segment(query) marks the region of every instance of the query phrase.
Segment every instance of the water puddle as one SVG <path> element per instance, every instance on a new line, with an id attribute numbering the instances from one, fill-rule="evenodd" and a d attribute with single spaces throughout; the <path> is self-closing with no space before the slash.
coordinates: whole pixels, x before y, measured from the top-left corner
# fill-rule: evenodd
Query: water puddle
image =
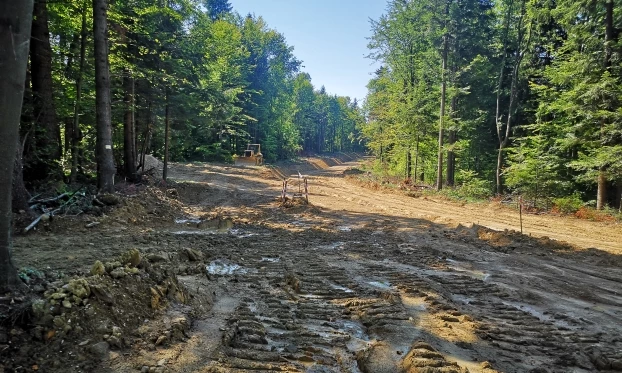
<path id="1" fill-rule="evenodd" d="M 238 238 L 247 238 L 256 236 L 260 236 L 259 235 L 258 233 L 248 232 L 241 229 L 231 229 L 230 228 L 229 233 Z"/>
<path id="2" fill-rule="evenodd" d="M 338 226 L 337 229 L 338 231 L 343 232 L 351 232 L 352 230 L 352 228 L 347 226 Z"/>
<path id="3" fill-rule="evenodd" d="M 368 281 L 367 284 L 368 284 L 375 287 L 383 289 L 392 289 L 392 285 L 387 281 Z"/>
<path id="4" fill-rule="evenodd" d="M 280 258 L 274 258 L 266 257 L 262 257 L 261 262 L 265 262 L 274 263 L 280 262 Z"/>
<path id="5" fill-rule="evenodd" d="M 175 221 L 176 224 L 198 224 L 202 222 L 202 221 L 200 218 L 196 217 L 188 217 L 186 218 L 176 218 Z"/>
<path id="6" fill-rule="evenodd" d="M 222 232 L 215 231 L 195 230 L 182 230 L 178 231 L 173 231 L 172 234 L 177 235 L 214 235 Z"/>
<path id="7" fill-rule="evenodd" d="M 319 249 L 328 250 L 342 249 L 345 245 L 345 242 L 339 242 L 341 241 L 327 245 L 323 245 L 318 247 Z"/>
<path id="8" fill-rule="evenodd" d="M 228 262 L 224 260 L 219 259 L 211 262 L 210 264 L 206 266 L 206 270 L 209 274 L 220 275 L 247 274 L 249 270 L 236 264 Z"/>
<path id="9" fill-rule="evenodd" d="M 354 291 L 346 287 L 341 286 L 339 285 L 330 283 L 329 285 L 333 288 L 333 289 L 342 291 L 346 293 L 353 293 Z"/>
<path id="10" fill-rule="evenodd" d="M 452 270 L 463 273 L 469 276 L 479 280 L 486 281 L 491 275 L 487 273 L 481 271 L 465 268 L 460 262 L 450 259 L 446 259 L 447 262 L 453 264 L 448 266 Z"/>
<path id="11" fill-rule="evenodd" d="M 536 309 L 532 306 L 527 304 L 517 302 L 501 301 L 504 305 L 513 307 L 518 310 L 522 311 L 529 314 L 534 317 L 538 318 L 541 321 L 552 321 L 551 317 Z"/>

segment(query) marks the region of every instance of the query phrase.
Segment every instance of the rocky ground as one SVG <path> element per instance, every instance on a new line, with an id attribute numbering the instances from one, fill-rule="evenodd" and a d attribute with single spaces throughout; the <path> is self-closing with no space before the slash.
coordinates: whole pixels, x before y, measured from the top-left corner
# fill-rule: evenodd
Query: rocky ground
<path id="1" fill-rule="evenodd" d="M 561 372 L 622 371 L 622 298 L 619 291 L 622 280 L 622 229 L 614 223 L 598 223 L 562 217 L 527 215 L 524 224 L 526 235 L 516 233 L 518 218 L 514 211 L 497 205 L 462 205 L 439 200 L 408 197 L 396 192 L 364 188 L 349 171 L 357 163 L 345 155 L 334 158 L 316 158 L 274 167 L 244 168 L 198 164 L 176 164 L 170 172 L 173 184 L 124 192 L 119 205 L 105 209 L 104 215 L 49 221 L 33 234 L 16 238 L 15 257 L 36 298 L 0 298 L 14 309 L 25 308 L 0 328 L 0 372 L 366 372 Z M 283 207 L 278 200 L 282 177 L 299 172 L 310 175 L 310 204 L 295 203 Z"/>

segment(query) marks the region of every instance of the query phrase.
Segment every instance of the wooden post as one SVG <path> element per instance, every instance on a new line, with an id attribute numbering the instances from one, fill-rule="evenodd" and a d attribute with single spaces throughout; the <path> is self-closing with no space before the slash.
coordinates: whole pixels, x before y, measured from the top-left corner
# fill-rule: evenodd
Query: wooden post
<path id="1" fill-rule="evenodd" d="M 520 230 L 521 234 L 523 234 L 523 230 L 522 213 L 522 196 L 520 196 L 519 199 L 519 210 L 520 226 Z"/>

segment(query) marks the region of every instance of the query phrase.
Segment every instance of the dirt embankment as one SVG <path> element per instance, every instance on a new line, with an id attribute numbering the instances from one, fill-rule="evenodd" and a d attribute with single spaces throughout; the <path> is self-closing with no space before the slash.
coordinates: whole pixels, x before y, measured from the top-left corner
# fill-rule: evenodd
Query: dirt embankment
<path id="1" fill-rule="evenodd" d="M 103 216 L 53 221 L 33 235 L 16 238 L 15 258 L 39 299 L 21 319 L 0 327 L 0 372 L 27 371 L 62 372 L 390 372 L 575 372 L 622 371 L 622 317 L 620 231 L 617 225 L 546 216 L 526 216 L 524 227 L 529 236 L 515 233 L 517 218 L 513 211 L 490 205 L 463 205 L 360 188 L 343 174 L 356 164 L 347 156 L 308 160 L 273 167 L 242 168 L 223 165 L 175 164 L 170 172 L 173 183 L 123 199 L 122 206 L 105 211 Z M 284 208 L 278 200 L 282 176 L 308 174 L 311 185 L 310 204 Z M 4 297 L 5 305 L 12 307 L 27 300 Z"/>

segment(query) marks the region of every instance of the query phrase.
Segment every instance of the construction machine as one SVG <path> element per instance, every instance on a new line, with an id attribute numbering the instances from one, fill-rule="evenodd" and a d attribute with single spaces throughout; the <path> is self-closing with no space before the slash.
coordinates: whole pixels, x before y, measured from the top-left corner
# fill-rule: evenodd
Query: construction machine
<path id="1" fill-rule="evenodd" d="M 257 166 L 263 164 L 263 156 L 261 152 L 261 144 L 248 144 L 243 156 L 236 156 L 234 160 L 236 166 Z"/>

